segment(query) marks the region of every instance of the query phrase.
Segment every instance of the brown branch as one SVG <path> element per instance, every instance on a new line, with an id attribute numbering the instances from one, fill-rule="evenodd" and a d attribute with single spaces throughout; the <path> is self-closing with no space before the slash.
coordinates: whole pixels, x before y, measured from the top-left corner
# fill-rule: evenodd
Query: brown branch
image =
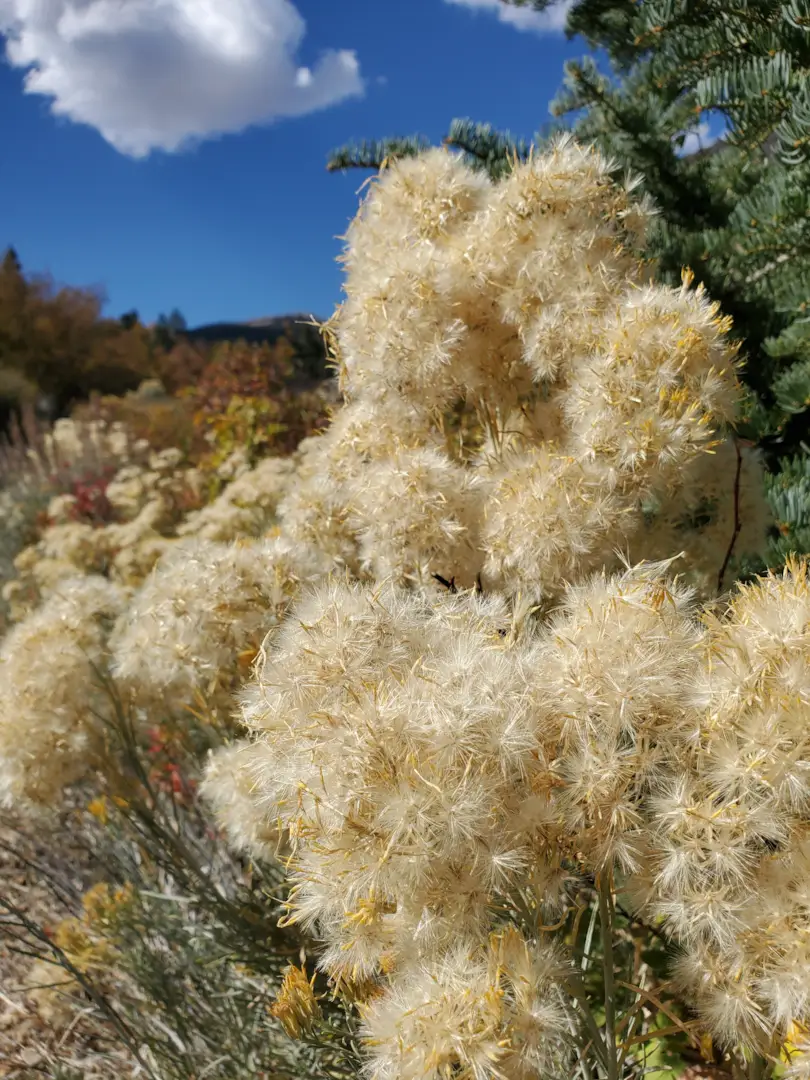
<path id="1" fill-rule="evenodd" d="M 618 985 L 640 995 L 646 1000 L 651 1003 L 665 1016 L 675 1025 L 676 1029 L 687 1035 L 690 1041 L 697 1045 L 698 1041 L 688 1026 L 665 1004 L 660 1000 L 660 996 L 657 996 L 651 992 L 632 983 L 619 980 Z"/>
<path id="2" fill-rule="evenodd" d="M 719 573 L 717 587 L 718 593 L 722 592 L 724 577 L 732 556 L 734 548 L 742 526 L 740 515 L 740 486 L 742 459 L 739 441 L 735 438 L 734 442 L 737 462 L 736 466 L 733 495 L 734 499 L 734 530 Z"/>
<path id="3" fill-rule="evenodd" d="M 637 926 L 656 937 L 667 947 L 671 947 L 671 942 L 664 932 L 659 928 L 639 918 L 628 911 L 621 904 L 615 903 L 616 910 L 629 922 L 633 925 Z"/>
<path id="4" fill-rule="evenodd" d="M 456 593 L 457 589 L 455 583 L 455 576 L 448 580 L 438 573 L 434 573 L 432 577 L 451 593 Z"/>

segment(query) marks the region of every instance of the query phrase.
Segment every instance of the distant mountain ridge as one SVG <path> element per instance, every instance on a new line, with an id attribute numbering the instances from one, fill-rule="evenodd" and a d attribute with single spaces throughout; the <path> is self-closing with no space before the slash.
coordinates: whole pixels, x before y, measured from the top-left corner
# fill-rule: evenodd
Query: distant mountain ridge
<path id="1" fill-rule="evenodd" d="M 253 344 L 273 344 L 284 335 L 289 340 L 295 350 L 296 360 L 303 374 L 316 378 L 322 378 L 331 373 L 327 367 L 327 355 L 324 341 L 315 324 L 321 322 L 309 313 L 292 313 L 279 316 L 266 317 L 240 322 L 217 322 L 186 329 L 177 335 L 189 341 L 203 341 L 208 343 L 244 341 Z"/>
<path id="2" fill-rule="evenodd" d="M 190 327 L 181 333 L 188 338 L 211 341 L 228 340 L 272 341 L 286 333 L 310 337 L 313 332 L 319 337 L 317 327 L 310 324 L 321 321 L 309 314 L 299 313 L 280 315 L 236 322 L 225 321 L 203 324 L 197 327 Z"/>

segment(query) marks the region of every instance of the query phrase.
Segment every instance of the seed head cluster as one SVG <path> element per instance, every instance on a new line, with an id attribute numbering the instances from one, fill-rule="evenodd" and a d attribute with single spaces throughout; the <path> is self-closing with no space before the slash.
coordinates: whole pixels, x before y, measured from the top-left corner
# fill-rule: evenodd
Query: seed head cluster
<path id="1" fill-rule="evenodd" d="M 515 168 L 506 180 L 494 184 L 442 149 L 395 164 L 376 182 L 347 234 L 345 300 L 333 321 L 346 405 L 312 451 L 312 465 L 279 508 L 281 523 L 303 541 L 325 541 L 336 563 L 372 580 L 387 578 L 406 584 L 425 582 L 435 573 L 468 587 L 480 578 L 487 589 L 552 601 L 568 580 L 620 562 L 616 552 L 645 559 L 652 544 L 664 559 L 690 546 L 686 571 L 705 592 L 716 591 L 723 548 L 740 522 L 736 557 L 763 548 L 766 518 L 759 460 L 746 448 L 736 484 L 736 451 L 728 433 L 739 408 L 736 347 L 728 337 L 730 324 L 686 271 L 680 289 L 654 284 L 637 251 L 652 208 L 611 179 L 611 164 L 594 151 L 562 139 L 550 152 Z"/>
<path id="2" fill-rule="evenodd" d="M 103 703 L 104 695 L 95 678 L 94 668 L 104 668 L 106 640 L 115 620 L 125 608 L 125 596 L 118 586 L 96 575 L 66 579 L 44 604 L 9 632 L 0 646 L 0 677 L 3 689 L 0 699 L 0 804 L 7 809 L 22 804 L 53 805 L 61 796 L 64 787 L 82 775 L 92 757 L 101 732 L 93 714 Z"/>
<path id="3" fill-rule="evenodd" d="M 7 805 L 54 803 L 62 782 L 79 778 L 92 760 L 95 671 L 101 671 L 142 720 L 189 706 L 220 722 L 233 712 L 242 730 L 211 758 L 202 789 L 234 847 L 258 859 L 284 858 L 292 885 L 284 921 L 307 928 L 323 943 L 318 967 L 360 1012 L 369 1080 L 522 1080 L 570 1074 L 579 1022 L 571 957 L 554 932 L 583 883 L 619 885 L 633 910 L 679 946 L 674 985 L 718 1043 L 774 1058 L 784 1045 L 799 1046 L 810 1027 L 810 586 L 799 561 L 726 593 L 746 557 L 764 551 L 767 527 L 760 460 L 732 434 L 742 401 L 729 322 L 686 272 L 678 289 L 655 284 L 639 249 L 653 210 L 599 153 L 564 138 L 494 183 L 443 149 L 394 163 L 374 182 L 345 239 L 346 299 L 332 321 L 343 402 L 325 433 L 305 440 L 289 460 L 229 460 L 221 494 L 205 506 L 196 474 L 171 452 L 119 466 L 106 495 L 117 516 L 103 527 L 75 520 L 69 498 L 52 502 L 48 531 L 18 559 L 18 622 L 0 647 L 0 794 Z M 272 1014 L 292 1033 L 311 1033 L 321 1015 L 310 976 L 290 966 Z"/>
<path id="4" fill-rule="evenodd" d="M 668 564 L 641 564 L 616 575 L 599 574 L 569 587 L 551 618 L 538 622 L 498 596 L 438 593 L 336 581 L 308 587 L 273 640 L 241 702 L 249 739 L 214 761 L 207 789 L 237 843 L 259 854 L 270 843 L 286 845 L 293 885 L 287 919 L 313 929 L 326 944 L 319 963 L 338 985 L 367 988 L 362 1009 L 373 1076 L 442 1076 L 442 1062 L 453 1062 L 472 1078 L 490 1061 L 506 1076 L 540 1075 L 563 1055 L 571 1020 L 564 991 L 566 961 L 545 935 L 528 940 L 511 928 L 508 954 L 532 972 L 511 983 L 509 964 L 490 966 L 502 899 L 522 890 L 550 923 L 568 904 L 573 883 L 605 874 L 623 882 L 643 918 L 657 919 L 682 950 L 675 981 L 720 1044 L 741 1044 L 767 1054 L 810 1019 L 810 918 L 808 914 L 810 791 L 807 664 L 810 593 L 804 564 L 741 589 L 724 613 L 701 613 L 693 590 L 677 582 Z"/>

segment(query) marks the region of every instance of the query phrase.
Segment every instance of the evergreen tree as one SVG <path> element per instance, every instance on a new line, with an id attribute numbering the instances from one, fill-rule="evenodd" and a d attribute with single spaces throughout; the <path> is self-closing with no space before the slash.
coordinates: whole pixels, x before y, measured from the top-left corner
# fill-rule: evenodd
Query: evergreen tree
<path id="1" fill-rule="evenodd" d="M 173 308 L 167 319 L 166 324 L 170 329 L 176 333 L 185 331 L 187 328 L 187 321 L 181 312 L 177 308 Z"/>
<path id="2" fill-rule="evenodd" d="M 757 416 L 758 431 L 783 449 L 793 450 L 807 437 L 810 396 L 810 319 L 806 305 L 810 291 L 810 138 L 810 4 L 805 0 L 754 0 L 732 7 L 721 0 L 657 0 L 643 4 L 580 0 L 572 12 L 568 32 L 582 34 L 591 46 L 605 48 L 613 65 L 612 77 L 600 72 L 593 58 L 567 64 L 565 87 L 552 105 L 555 115 L 579 115 L 573 127 L 582 138 L 593 139 L 625 165 L 641 172 L 663 214 L 653 244 L 663 274 L 673 277 L 688 263 L 733 318 L 748 353 L 748 379 L 768 414 Z M 720 153 L 681 156 L 684 139 L 704 116 L 723 117 L 726 127 Z"/>
<path id="3" fill-rule="evenodd" d="M 187 321 L 178 309 L 174 308 L 169 314 L 161 313 L 158 317 L 153 328 L 152 336 L 156 346 L 167 350 L 172 348 L 177 342 L 180 335 L 187 330 Z"/>
<path id="4" fill-rule="evenodd" d="M 752 391 L 749 420 L 740 433 L 761 443 L 776 473 L 772 494 L 786 544 L 804 548 L 804 488 L 794 486 L 808 470 L 800 458 L 810 443 L 810 94 L 810 0 L 676 0 L 577 0 L 568 16 L 568 37 L 581 34 L 590 47 L 605 51 L 610 71 L 604 72 L 592 55 L 566 65 L 564 86 L 550 109 L 585 141 L 594 141 L 614 158 L 618 170 L 639 172 L 661 212 L 649 244 L 661 279 L 674 284 L 687 265 L 732 318 L 746 358 L 745 378 Z M 470 162 L 497 176 L 529 152 L 526 143 L 467 120 L 453 122 L 444 143 L 460 149 Z M 395 139 L 333 154 L 329 167 L 372 166 L 391 156 L 419 152 L 421 139 Z M 722 140 L 708 151 L 683 152 L 708 117 L 726 128 Z M 542 11 L 550 0 L 513 0 Z M 550 126 L 535 141 L 547 139 Z"/>
<path id="5" fill-rule="evenodd" d="M 2 266 L 4 274 L 9 274 L 15 272 L 21 274 L 22 267 L 16 250 L 13 246 L 9 246 L 5 253 Z"/>

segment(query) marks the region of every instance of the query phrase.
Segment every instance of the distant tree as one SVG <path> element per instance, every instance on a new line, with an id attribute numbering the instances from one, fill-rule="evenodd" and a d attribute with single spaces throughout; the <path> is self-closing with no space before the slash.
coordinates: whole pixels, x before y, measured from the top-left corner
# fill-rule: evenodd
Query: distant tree
<path id="1" fill-rule="evenodd" d="M 5 253 L 3 263 L 5 271 L 6 267 L 10 270 L 16 269 L 17 273 L 21 273 L 21 264 L 15 248 L 13 246 L 9 246 Z"/>
<path id="2" fill-rule="evenodd" d="M 175 333 L 181 332 L 187 330 L 187 321 L 180 311 L 175 307 L 166 319 L 166 325 Z"/>
<path id="3" fill-rule="evenodd" d="M 60 412 L 74 399 L 85 397 L 95 389 L 103 393 L 120 393 L 133 388 L 150 373 L 152 361 L 148 334 L 139 323 L 102 318 L 103 297 L 94 290 L 69 287 L 58 288 L 45 276 L 26 276 L 14 249 L 8 249 L 0 265 L 0 369 L 17 372 L 46 395 L 53 397 Z"/>
<path id="4" fill-rule="evenodd" d="M 174 308 L 169 314 L 161 313 L 156 320 L 153 330 L 153 340 L 160 349 L 171 349 L 178 340 L 179 335 L 188 329 L 186 319 L 178 309 Z"/>
<path id="5" fill-rule="evenodd" d="M 292 452 L 302 439 L 326 426 L 329 400 L 314 387 L 296 386 L 295 347 L 282 335 L 272 344 L 252 344 L 245 341 L 224 342 L 210 349 L 207 363 L 195 381 L 181 395 L 193 403 L 197 428 L 212 449 L 205 463 L 217 467 L 239 447 L 253 461 L 269 453 L 280 454 Z"/>
<path id="6" fill-rule="evenodd" d="M 154 351 L 155 373 L 168 392 L 174 393 L 196 382 L 210 361 L 214 345 L 203 341 L 190 342 L 183 337 L 176 341 L 172 339 L 165 345 L 155 344 Z"/>

